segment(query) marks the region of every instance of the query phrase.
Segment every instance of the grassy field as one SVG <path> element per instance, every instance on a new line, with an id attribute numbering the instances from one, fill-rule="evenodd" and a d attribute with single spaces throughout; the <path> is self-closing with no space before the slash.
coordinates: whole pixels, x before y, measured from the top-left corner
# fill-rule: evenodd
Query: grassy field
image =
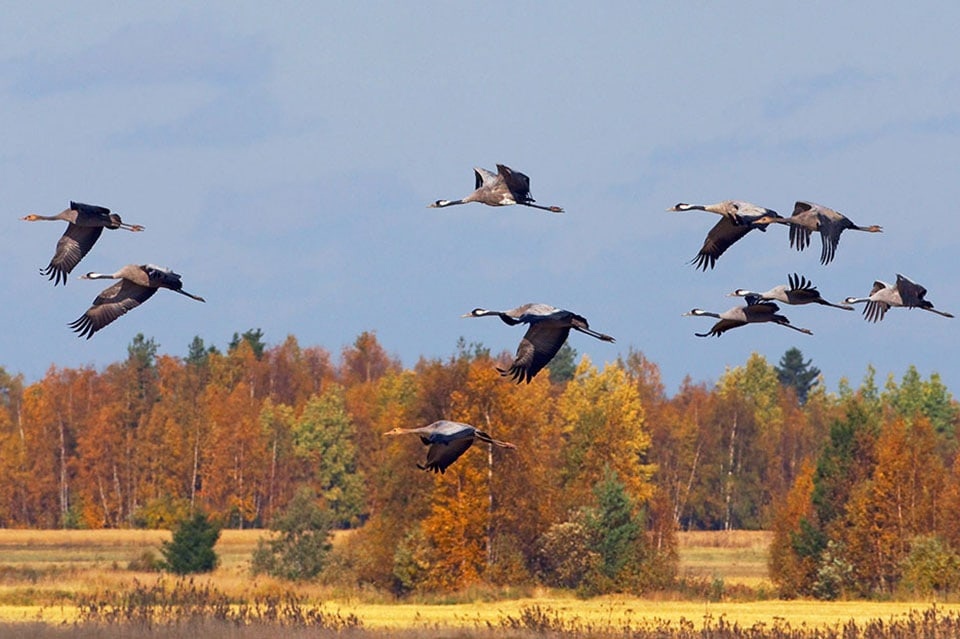
<path id="1" fill-rule="evenodd" d="M 296 586 L 296 594 L 312 602 L 323 601 L 327 612 L 358 616 L 366 629 L 496 628 L 506 620 L 519 619 L 534 609 L 567 622 L 594 627 L 623 627 L 646 623 L 691 623 L 701 626 L 722 620 L 745 627 L 788 619 L 791 626 L 821 627 L 836 626 L 852 619 L 860 623 L 875 619 L 887 619 L 928 608 L 931 602 L 822 602 L 765 600 L 751 601 L 683 601 L 662 598 L 646 599 L 617 596 L 582 600 L 565 593 L 542 591 L 529 598 L 493 601 L 469 601 L 451 604 L 395 603 L 365 596 L 332 597 L 322 586 Z M 134 582 L 156 584 L 158 575 L 127 570 L 127 565 L 149 551 L 159 556 L 160 544 L 171 536 L 168 532 L 130 530 L 82 531 L 34 531 L 0 530 L 0 622 L 41 620 L 48 625 L 75 621 L 78 611 L 73 604 L 77 594 L 125 590 Z M 725 533 L 687 533 L 680 536 L 680 572 L 683 577 L 721 583 L 724 587 L 742 585 L 757 589 L 770 585 L 766 577 L 766 550 L 769 543 L 769 533 L 740 531 Z M 262 596 L 291 590 L 290 585 L 264 578 L 251 579 L 247 568 L 250 555 L 263 531 L 224 531 L 216 549 L 223 563 L 211 576 L 196 580 L 232 596 Z M 941 606 L 941 610 L 960 612 L 960 606 Z"/>
<path id="2" fill-rule="evenodd" d="M 767 552 L 773 534 L 766 531 L 712 531 L 708 532 L 688 532 L 679 534 L 680 576 L 713 580 L 722 580 L 725 585 L 742 585 L 757 589 L 766 586 L 768 590 L 772 590 L 772 585 L 767 576 Z"/>

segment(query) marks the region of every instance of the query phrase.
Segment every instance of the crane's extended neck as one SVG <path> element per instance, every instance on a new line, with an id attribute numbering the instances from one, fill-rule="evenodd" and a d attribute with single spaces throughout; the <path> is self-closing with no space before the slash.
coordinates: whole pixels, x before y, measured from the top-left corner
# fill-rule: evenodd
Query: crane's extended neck
<path id="1" fill-rule="evenodd" d="M 467 202 L 462 199 L 450 201 L 451 200 L 438 200 L 428 205 L 428 208 L 441 208 L 455 205 L 464 204 Z"/>

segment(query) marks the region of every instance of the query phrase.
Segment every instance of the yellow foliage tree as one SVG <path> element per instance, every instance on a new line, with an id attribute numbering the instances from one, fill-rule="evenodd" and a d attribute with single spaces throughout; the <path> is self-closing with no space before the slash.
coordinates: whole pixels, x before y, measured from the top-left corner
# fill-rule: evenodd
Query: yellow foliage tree
<path id="1" fill-rule="evenodd" d="M 816 557 L 802 556 L 796 552 L 794 540 L 804 520 L 811 522 L 815 516 L 812 500 L 815 466 L 808 460 L 801 464 L 797 478 L 782 505 L 775 512 L 772 525 L 773 533 L 768 564 L 771 577 L 780 590 L 781 597 L 794 598 L 809 588 L 813 581 L 817 567 Z"/>
<path id="2" fill-rule="evenodd" d="M 506 382 L 488 358 L 479 358 L 470 363 L 464 387 L 452 393 L 451 400 L 453 419 L 471 424 L 495 438 L 509 441 L 516 446 L 516 450 L 506 450 L 477 442 L 473 447 L 482 449 L 466 456 L 474 468 L 485 469 L 484 481 L 476 488 L 487 496 L 488 528 L 485 536 L 488 552 L 487 579 L 505 582 L 521 578 L 524 551 L 531 553 L 537 539 L 560 514 L 558 500 L 554 498 L 556 482 L 555 474 L 562 437 L 551 407 L 552 385 L 546 377 L 534 379 L 532 383 L 520 386 Z"/>
<path id="3" fill-rule="evenodd" d="M 458 462 L 443 475 L 434 475 L 436 484 L 432 496 L 430 513 L 421 524 L 424 535 L 433 550 L 431 554 L 432 560 L 426 572 L 423 587 L 429 590 L 458 590 L 477 582 L 483 573 L 487 562 L 488 501 L 486 492 L 482 489 L 485 482 L 485 471 L 475 464 Z"/>
<path id="4" fill-rule="evenodd" d="M 653 494 L 653 486 L 650 480 L 655 467 L 642 461 L 652 440 L 644 427 L 644 411 L 637 388 L 620 364 L 607 364 L 600 373 L 585 355 L 578 366 L 574 378 L 567 386 L 557 401 L 557 409 L 564 437 L 562 481 L 567 509 L 591 503 L 593 487 L 603 479 L 606 467 L 613 470 L 625 485 L 628 494 L 636 505 L 645 502 Z"/>

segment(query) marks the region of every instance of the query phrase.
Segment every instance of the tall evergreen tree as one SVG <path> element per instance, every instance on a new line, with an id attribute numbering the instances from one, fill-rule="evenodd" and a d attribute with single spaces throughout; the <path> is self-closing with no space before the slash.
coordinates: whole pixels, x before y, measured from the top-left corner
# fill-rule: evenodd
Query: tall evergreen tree
<path id="1" fill-rule="evenodd" d="M 206 347 L 203 339 L 195 335 L 188 347 L 188 352 L 185 360 L 187 364 L 196 367 L 201 367 L 207 364 L 210 355 L 219 352 L 215 346 Z"/>
<path id="2" fill-rule="evenodd" d="M 241 341 L 247 342 L 250 346 L 257 360 L 262 358 L 266 345 L 263 339 L 264 332 L 258 327 L 257 329 L 250 329 L 246 331 L 241 335 L 235 332 L 228 347 L 228 352 L 232 352 L 240 345 Z"/>
<path id="3" fill-rule="evenodd" d="M 779 366 L 775 367 L 779 380 L 782 385 L 794 388 L 798 399 L 801 404 L 805 403 L 810 390 L 819 383 L 817 379 L 821 372 L 817 367 L 811 367 L 812 359 L 804 362 L 802 352 L 795 346 L 786 351 L 780 360 Z"/>
<path id="4" fill-rule="evenodd" d="M 595 541 L 593 548 L 599 555 L 600 561 L 599 570 L 604 577 L 615 580 L 627 564 L 641 559 L 637 543 L 641 538 L 643 528 L 640 520 L 634 513 L 634 504 L 627 493 L 624 484 L 617 478 L 617 473 L 607 466 L 602 481 L 594 487 L 594 495 L 597 501 L 596 510 L 587 518 L 587 525 Z"/>

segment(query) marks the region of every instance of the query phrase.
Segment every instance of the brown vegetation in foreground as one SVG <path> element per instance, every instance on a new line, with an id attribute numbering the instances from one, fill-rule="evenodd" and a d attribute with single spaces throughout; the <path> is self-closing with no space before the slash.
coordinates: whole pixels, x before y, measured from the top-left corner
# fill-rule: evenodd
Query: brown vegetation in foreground
<path id="1" fill-rule="evenodd" d="M 324 612 L 318 607 L 305 606 L 296 595 L 290 594 L 232 607 L 219 592 L 179 581 L 173 588 L 138 586 L 130 592 L 111 601 L 99 600 L 86 603 L 78 622 L 58 627 L 40 623 L 0 624 L 0 632 L 5 639 L 61 637 L 80 639 L 136 636 L 175 639 L 190 637 L 255 639 L 277 636 L 277 631 L 290 638 L 348 636 L 375 639 L 386 637 L 415 637 L 428 639 L 454 636 L 466 638 L 489 639 L 538 637 L 664 639 L 960 639 L 960 613 L 931 607 L 887 619 L 873 619 L 861 623 L 853 619 L 829 625 L 809 625 L 782 617 L 746 625 L 706 615 L 700 623 L 685 618 L 678 621 L 644 618 L 630 619 L 614 622 L 587 622 L 541 605 L 525 606 L 516 615 L 502 614 L 493 622 L 477 621 L 471 626 L 457 628 L 421 626 L 403 629 L 365 629 L 356 617 Z"/>

